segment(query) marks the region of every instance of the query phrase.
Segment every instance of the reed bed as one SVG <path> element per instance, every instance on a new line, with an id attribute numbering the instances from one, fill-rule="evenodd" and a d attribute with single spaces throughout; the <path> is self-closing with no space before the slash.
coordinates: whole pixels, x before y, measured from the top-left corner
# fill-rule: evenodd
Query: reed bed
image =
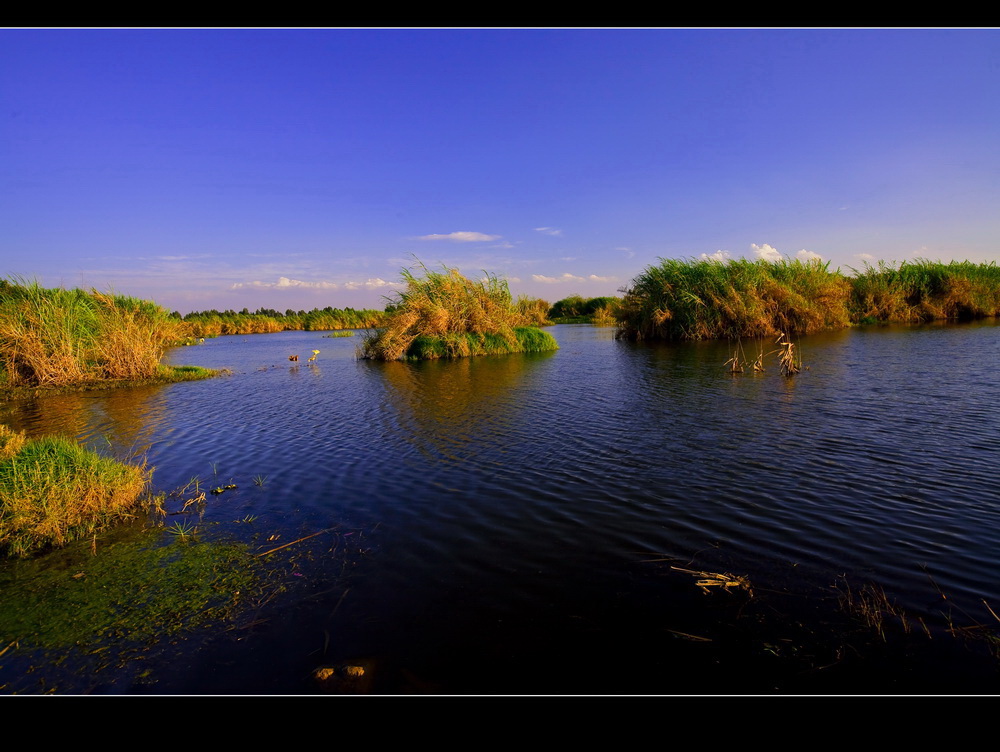
<path id="1" fill-rule="evenodd" d="M 457 269 L 446 269 L 442 272 L 432 271 L 421 265 L 423 275 L 419 277 L 409 270 L 403 270 L 402 274 L 406 287 L 386 309 L 389 316 L 384 327 L 365 338 L 359 350 L 360 357 L 379 360 L 454 358 L 478 355 L 551 350 L 559 348 L 553 337 L 533 326 L 543 306 L 525 300 L 513 301 L 506 281 L 490 274 L 480 281 L 472 281 L 460 274 Z"/>
<path id="2" fill-rule="evenodd" d="M 915 323 L 944 319 L 967 320 L 1000 315 L 1000 268 L 994 263 L 951 262 L 947 264 L 921 259 L 896 265 L 881 262 L 856 273 L 853 279 L 852 315 L 855 321 L 862 323 L 888 322 Z"/>
<path id="3" fill-rule="evenodd" d="M 704 339 L 750 337 L 774 337 L 781 333 L 802 334 L 849 325 L 850 282 L 840 274 L 829 270 L 828 264 L 816 261 L 785 260 L 776 262 L 740 260 L 727 261 L 666 259 L 648 268 L 634 280 L 619 307 L 619 337 L 630 339 Z"/>
<path id="4" fill-rule="evenodd" d="M 676 339 L 693 340 L 725 338 L 795 336 L 862 323 L 891 322 L 912 323 L 943 319 L 964 320 L 1000 315 L 1000 268 L 991 263 L 912 261 L 897 265 L 881 262 L 849 277 L 819 261 L 752 261 L 743 259 L 727 261 L 668 259 L 648 268 L 633 281 L 617 311 L 620 339 Z"/>
<path id="5" fill-rule="evenodd" d="M 58 437 L 31 439 L 0 424 L 0 552 L 8 556 L 24 556 L 90 536 L 114 523 L 133 516 L 149 480 L 149 474 L 145 468 L 119 462 L 87 450 L 71 440 Z"/>
<path id="6" fill-rule="evenodd" d="M 92 291 L 41 288 L 36 282 L 8 282 L 0 279 L 0 384 L 7 387 L 36 386 L 63 386 L 101 380 L 156 378 L 160 359 L 165 349 L 180 338 L 179 323 L 155 303 L 135 298 Z"/>

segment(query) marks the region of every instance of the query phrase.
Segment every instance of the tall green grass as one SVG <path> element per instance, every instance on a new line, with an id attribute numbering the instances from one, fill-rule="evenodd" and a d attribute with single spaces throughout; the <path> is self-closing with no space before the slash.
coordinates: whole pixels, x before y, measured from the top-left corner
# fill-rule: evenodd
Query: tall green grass
<path id="1" fill-rule="evenodd" d="M 620 337 L 632 339 L 703 339 L 775 336 L 781 333 L 796 335 L 861 323 L 890 322 L 910 323 L 944 319 L 964 320 L 1000 315 L 1000 269 L 993 263 L 911 261 L 897 265 L 880 262 L 848 277 L 820 261 L 783 260 L 779 261 L 747 260 L 716 261 L 667 259 L 647 269 L 634 280 L 617 310 Z"/>
<path id="2" fill-rule="evenodd" d="M 28 440 L 0 424 L 0 553 L 9 556 L 23 556 L 88 536 L 120 520 L 132 517 L 148 482 L 149 474 L 144 468 L 126 464 L 94 453 L 68 439 L 53 437 Z"/>
<path id="3" fill-rule="evenodd" d="M 631 339 L 700 339 L 776 336 L 780 333 L 802 334 L 849 325 L 850 282 L 837 272 L 830 272 L 828 264 L 816 261 L 784 260 L 775 262 L 740 260 L 727 261 L 664 259 L 659 265 L 651 266 L 635 279 L 618 307 L 619 337 Z"/>
<path id="4" fill-rule="evenodd" d="M 0 280 L 0 383 L 4 386 L 60 386 L 105 379 L 143 379 L 156 377 L 160 359 L 167 346 L 179 339 L 179 323 L 163 309 L 151 302 L 131 297 L 91 291 L 43 288 L 34 282 Z"/>
<path id="5" fill-rule="evenodd" d="M 947 264 L 921 259 L 896 265 L 882 262 L 855 273 L 853 280 L 852 314 L 855 321 L 867 323 L 884 322 L 915 323 L 943 319 L 967 320 L 1000 315 L 1000 268 L 994 263 L 951 262 Z"/>
<path id="6" fill-rule="evenodd" d="M 506 280 L 490 275 L 479 281 L 469 280 L 453 268 L 437 273 L 421 265 L 422 276 L 417 276 L 410 270 L 403 270 L 402 274 L 406 287 L 387 308 L 388 319 L 384 327 L 365 339 L 360 348 L 361 357 L 380 360 L 451 358 L 490 354 L 558 349 L 552 336 L 533 327 L 543 306 L 525 300 L 513 301 Z"/>

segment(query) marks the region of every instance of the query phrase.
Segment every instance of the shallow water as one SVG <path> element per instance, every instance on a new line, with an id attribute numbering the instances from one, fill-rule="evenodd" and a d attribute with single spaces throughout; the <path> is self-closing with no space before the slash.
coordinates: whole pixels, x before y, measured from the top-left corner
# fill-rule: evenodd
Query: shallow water
<path id="1" fill-rule="evenodd" d="M 183 660 L 167 660 L 151 686 L 104 679 L 66 681 L 67 691 L 296 693 L 313 691 L 311 669 L 344 661 L 369 661 L 386 678 L 382 691 L 468 693 L 652 693 L 796 691 L 992 691 L 996 669 L 971 678 L 950 656 L 909 683 L 898 667 L 853 665 L 825 685 L 811 662 L 782 646 L 837 620 L 836 584 L 874 582 L 911 615 L 933 625 L 959 610 L 973 621 L 991 621 L 982 601 L 1000 607 L 1000 499 L 996 487 L 1000 430 L 1000 329 L 995 322 L 962 325 L 860 329 L 803 337 L 799 343 L 807 370 L 790 379 L 776 372 L 732 376 L 722 365 L 730 356 L 727 343 L 639 344 L 614 341 L 611 329 L 569 324 L 549 329 L 561 344 L 558 352 L 407 364 L 356 361 L 356 338 L 328 339 L 315 332 L 222 337 L 169 353 L 170 362 L 232 369 L 234 375 L 202 382 L 49 397 L 4 405 L 0 420 L 32 434 L 69 433 L 97 447 L 145 455 L 161 490 L 177 489 L 197 475 L 206 486 L 234 482 L 240 489 L 209 499 L 202 518 L 244 534 L 234 520 L 256 515 L 254 526 L 290 540 L 321 530 L 355 531 L 363 543 L 348 580 L 320 560 L 297 574 L 302 582 L 249 635 L 183 647 Z M 748 604 L 735 593 L 704 593 L 672 567 L 745 575 L 759 593 Z M 784 650 L 794 670 L 767 663 Z M 311 349 L 321 350 L 316 363 L 303 362 Z"/>

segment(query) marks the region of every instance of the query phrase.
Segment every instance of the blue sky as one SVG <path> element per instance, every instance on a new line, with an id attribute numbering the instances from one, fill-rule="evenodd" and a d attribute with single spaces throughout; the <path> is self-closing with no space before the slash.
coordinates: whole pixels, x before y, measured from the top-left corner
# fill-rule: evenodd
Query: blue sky
<path id="1" fill-rule="evenodd" d="M 170 309 L 380 307 L 415 257 L 430 267 L 455 266 L 471 277 L 486 271 L 507 277 L 513 293 L 547 298 L 614 294 L 659 257 L 819 257 L 844 270 L 878 259 L 1000 260 L 1000 30 L 692 29 L 49 30 L 3 29 L 0 40 L 0 275 L 35 278 L 47 286 L 87 286 L 150 298 Z"/>

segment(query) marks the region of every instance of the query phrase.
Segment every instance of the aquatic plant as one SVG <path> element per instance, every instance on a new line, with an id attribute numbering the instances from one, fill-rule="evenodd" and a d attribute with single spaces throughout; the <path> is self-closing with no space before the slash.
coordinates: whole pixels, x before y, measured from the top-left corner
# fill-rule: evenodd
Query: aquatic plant
<path id="1" fill-rule="evenodd" d="M 533 316 L 521 310 L 513 301 L 506 281 L 488 273 L 483 280 L 473 281 L 460 274 L 457 269 L 447 269 L 443 272 L 432 271 L 421 265 L 422 277 L 405 268 L 402 273 L 406 286 L 386 309 L 390 314 L 385 327 L 366 337 L 359 350 L 360 357 L 381 360 L 451 358 L 479 355 L 558 349 L 558 345 L 549 334 L 528 325 Z"/>
<path id="2" fill-rule="evenodd" d="M 186 538 L 194 536 L 197 530 L 197 526 L 192 523 L 184 521 L 178 521 L 171 526 L 166 528 L 166 532 L 178 538 Z"/>
<path id="3" fill-rule="evenodd" d="M 79 544 L 59 553 L 62 566 L 54 566 L 48 555 L 18 563 L 18 569 L 0 571 L 0 589 L 4 591 L 5 608 L 0 610 L 0 636 L 5 640 L 18 639 L 24 646 L 59 650 L 62 658 L 71 649 L 92 650 L 112 638 L 118 651 L 129 646 L 138 651 L 148 650 L 147 641 L 207 623 L 234 617 L 244 605 L 253 603 L 251 594 L 269 577 L 245 545 L 220 541 L 209 541 L 178 534 L 174 540 L 184 540 L 187 545 L 162 545 L 163 530 L 128 528 L 100 548 L 96 556 Z"/>
<path id="4" fill-rule="evenodd" d="M 149 479 L 149 474 L 144 467 L 126 464 L 97 454 L 68 439 L 57 437 L 27 439 L 0 425 L 0 432 L 5 438 L 0 456 L 0 551 L 6 555 L 23 556 L 48 548 L 61 546 L 71 541 L 89 536 L 119 521 L 133 517 Z"/>

